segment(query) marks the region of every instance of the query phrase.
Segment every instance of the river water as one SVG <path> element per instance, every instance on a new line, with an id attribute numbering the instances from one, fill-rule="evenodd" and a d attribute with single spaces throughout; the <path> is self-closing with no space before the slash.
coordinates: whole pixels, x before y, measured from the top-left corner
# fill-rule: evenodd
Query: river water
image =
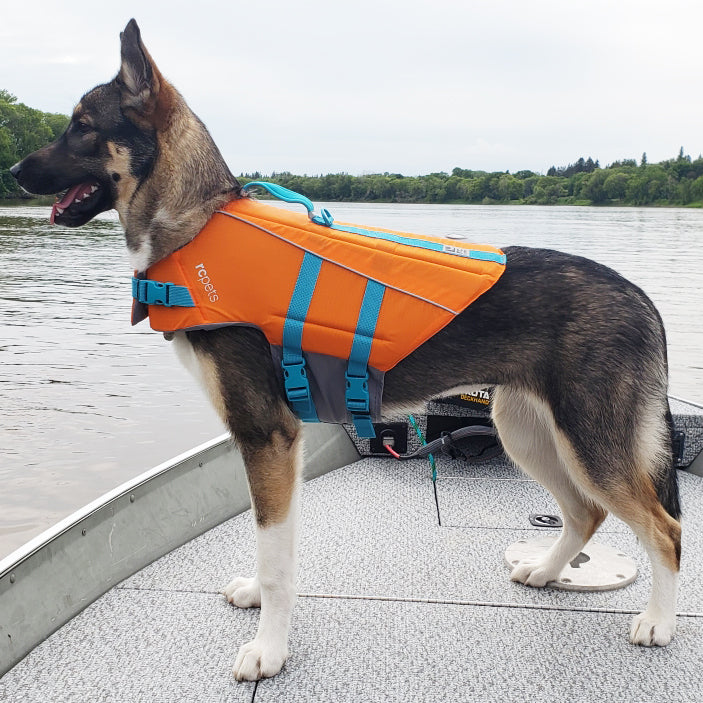
<path id="1" fill-rule="evenodd" d="M 49 225 L 48 207 L 13 206 L 0 209 L 0 558 L 73 511 L 130 478 L 225 431 L 198 386 L 180 366 L 169 344 L 146 323 L 130 328 L 131 273 L 117 216 L 108 212 L 77 231 Z M 593 258 L 619 271 L 643 288 L 658 306 L 667 328 L 671 371 L 670 393 L 703 403 L 703 210 L 663 209 L 435 205 L 327 204 L 337 220 L 506 246 L 516 244 L 555 248 Z"/>

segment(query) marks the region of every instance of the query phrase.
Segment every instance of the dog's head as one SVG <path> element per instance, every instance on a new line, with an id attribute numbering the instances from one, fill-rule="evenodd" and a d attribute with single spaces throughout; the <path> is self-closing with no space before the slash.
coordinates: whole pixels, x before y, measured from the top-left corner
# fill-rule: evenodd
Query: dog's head
<path id="1" fill-rule="evenodd" d="M 24 189 L 35 194 L 61 194 L 52 211 L 52 222 L 71 227 L 81 226 L 103 211 L 116 208 L 121 212 L 142 182 L 151 172 L 157 153 L 157 133 L 169 122 L 175 91 L 163 78 L 143 45 L 137 23 L 132 19 L 121 34 L 121 68 L 115 79 L 86 93 L 75 108 L 67 129 L 56 141 L 29 155 L 10 170 Z"/>

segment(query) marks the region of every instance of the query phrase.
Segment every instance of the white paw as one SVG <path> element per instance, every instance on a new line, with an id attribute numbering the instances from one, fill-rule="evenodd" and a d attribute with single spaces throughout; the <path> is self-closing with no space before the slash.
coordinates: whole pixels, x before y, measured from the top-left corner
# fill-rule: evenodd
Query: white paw
<path id="1" fill-rule="evenodd" d="M 633 620 L 630 631 L 630 640 L 633 644 L 645 646 L 665 646 L 669 644 L 674 634 L 676 627 L 675 617 L 671 619 L 667 618 L 652 616 L 646 611 L 636 616 Z"/>
<path id="2" fill-rule="evenodd" d="M 259 582 L 257 577 L 250 578 L 242 577 L 237 577 L 230 582 L 221 593 L 226 596 L 228 602 L 240 608 L 260 607 L 261 603 L 261 592 Z"/>
<path id="3" fill-rule="evenodd" d="M 287 648 L 284 643 L 282 647 L 272 643 L 265 643 L 257 638 L 241 646 L 238 653 L 233 669 L 234 676 L 239 681 L 245 680 L 252 681 L 274 676 L 280 671 L 288 656 Z"/>
<path id="4" fill-rule="evenodd" d="M 519 582 L 532 587 L 544 587 L 548 582 L 556 579 L 558 575 L 553 573 L 553 569 L 546 565 L 541 561 L 523 561 L 516 565 L 511 573 L 510 578 L 513 581 Z"/>

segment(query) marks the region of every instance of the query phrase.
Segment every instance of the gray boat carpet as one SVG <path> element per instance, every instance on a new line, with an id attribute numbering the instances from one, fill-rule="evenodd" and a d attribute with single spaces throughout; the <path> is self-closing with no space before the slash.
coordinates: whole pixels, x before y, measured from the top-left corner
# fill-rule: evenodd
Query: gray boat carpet
<path id="1" fill-rule="evenodd" d="M 228 521 L 127 579 L 42 644 L 0 680 L 0 701 L 256 701 L 526 701 L 538 698 L 554 701 L 699 701 L 703 678 L 699 648 L 703 633 L 703 543 L 703 479 L 680 473 L 685 519 L 679 626 L 674 643 L 665 649 L 636 648 L 626 642 L 630 618 L 645 605 L 651 577 L 646 557 L 627 527 L 610 517 L 596 539 L 624 551 L 636 560 L 641 572 L 634 584 L 618 591 L 581 593 L 529 588 L 509 582 L 502 551 L 516 540 L 550 533 L 548 529 L 531 527 L 529 513 L 558 511 L 548 493 L 501 460 L 469 468 L 459 462 L 440 462 L 435 496 L 427 461 L 364 460 L 304 484 L 298 597 L 291 639 L 291 657 L 278 677 L 255 684 L 234 682 L 230 672 L 238 646 L 254 635 L 259 612 L 233 609 L 217 592 L 234 574 L 253 574 L 254 555 L 252 518 L 248 512 Z"/>

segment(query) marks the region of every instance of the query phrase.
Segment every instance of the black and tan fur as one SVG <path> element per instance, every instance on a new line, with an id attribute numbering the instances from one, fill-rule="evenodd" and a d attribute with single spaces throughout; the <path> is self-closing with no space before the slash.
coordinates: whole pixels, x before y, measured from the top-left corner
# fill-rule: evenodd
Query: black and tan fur
<path id="1" fill-rule="evenodd" d="M 388 413 L 420 407 L 427 399 L 479 385 L 495 385 L 493 417 L 509 457 L 554 493 L 566 522 L 562 536 L 542 562 L 517 565 L 511 578 L 538 588 L 553 579 L 580 550 L 610 511 L 628 523 L 647 549 L 653 568 L 653 591 L 647 610 L 633 621 L 630 637 L 638 645 L 666 645 L 673 635 L 680 552 L 680 515 L 676 474 L 672 466 L 665 335 L 659 315 L 643 292 L 614 272 L 589 260 L 553 251 L 507 247 L 507 270 L 496 285 L 441 331 L 386 374 L 384 400 Z M 240 195 L 240 188 L 204 127 L 179 94 L 163 77 L 144 48 L 137 25 L 131 20 L 122 35 L 122 64 L 117 78 L 88 92 L 77 105 L 67 131 L 54 143 L 26 157 L 11 170 L 23 187 L 34 193 L 54 193 L 86 181 L 100 186 L 94 195 L 57 216 L 57 223 L 78 227 L 103 210 L 117 208 L 136 269 L 142 270 L 192 239 L 217 208 Z M 224 591 L 229 601 L 241 607 L 261 606 L 260 628 L 255 639 L 241 648 L 233 669 L 238 679 L 254 679 L 278 673 L 287 656 L 287 637 L 294 594 L 298 483 L 300 474 L 301 425 L 287 406 L 265 337 L 253 327 L 228 327 L 219 329 L 175 334 L 178 353 L 203 383 L 234 436 L 245 459 L 257 527 L 257 577 L 234 579 Z"/>

